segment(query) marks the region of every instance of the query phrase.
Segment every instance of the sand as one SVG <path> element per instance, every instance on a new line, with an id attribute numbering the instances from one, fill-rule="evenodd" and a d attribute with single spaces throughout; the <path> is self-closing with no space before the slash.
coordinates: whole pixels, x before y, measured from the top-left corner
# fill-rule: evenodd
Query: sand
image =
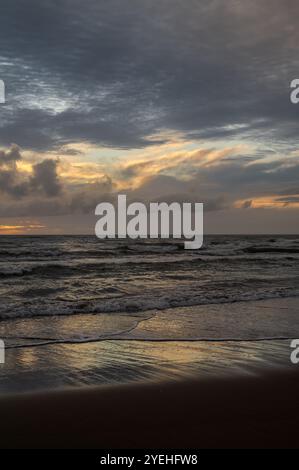
<path id="1" fill-rule="evenodd" d="M 43 393 L 13 395 L 0 397 L 1 432 L 0 437 L 1 448 L 106 448 L 110 449 L 117 448 L 129 449 L 140 448 L 263 448 L 285 448 L 299 447 L 298 437 L 299 415 L 299 365 L 288 371 L 278 370 L 251 375 L 236 375 L 225 378 L 207 378 L 200 380 L 185 380 L 171 383 L 137 384 L 81 388 Z"/>

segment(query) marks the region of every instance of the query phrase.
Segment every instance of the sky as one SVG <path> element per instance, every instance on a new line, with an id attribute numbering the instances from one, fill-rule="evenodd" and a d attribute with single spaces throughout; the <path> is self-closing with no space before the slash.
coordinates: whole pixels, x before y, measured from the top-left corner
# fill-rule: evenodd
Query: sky
<path id="1" fill-rule="evenodd" d="M 6 103 L 0 106 L 0 234 L 67 234 L 93 233 L 95 224 L 94 209 L 102 201 L 115 202 L 117 193 L 127 194 L 129 201 L 204 202 L 205 232 L 210 233 L 299 233 L 299 161 L 298 128 L 299 106 L 290 102 L 290 82 L 299 77 L 298 30 L 299 4 L 297 0 L 139 0 L 1 0 L 0 37 L 0 78 L 6 85 Z"/>

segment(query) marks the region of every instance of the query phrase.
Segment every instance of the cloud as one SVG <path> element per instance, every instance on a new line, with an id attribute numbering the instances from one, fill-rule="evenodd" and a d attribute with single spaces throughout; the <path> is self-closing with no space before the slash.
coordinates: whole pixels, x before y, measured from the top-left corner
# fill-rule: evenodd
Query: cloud
<path id="1" fill-rule="evenodd" d="M 206 212 L 237 207 L 248 209 L 259 207 L 296 205 L 299 192 L 298 188 L 299 170 L 299 156 L 293 154 L 282 158 L 254 157 L 254 149 L 239 145 L 220 149 L 208 148 L 181 151 L 175 150 L 150 158 L 133 162 L 116 162 L 105 169 L 103 165 L 99 167 L 81 163 L 78 168 L 61 164 L 60 160 L 46 158 L 37 163 L 32 163 L 28 172 L 21 171 L 24 158 L 19 148 L 14 146 L 0 154 L 0 189 L 3 201 L 0 216 L 48 216 L 68 214 L 92 214 L 96 205 L 102 201 L 115 201 L 117 193 L 126 193 L 130 201 L 134 200 L 148 202 L 155 201 L 204 202 Z M 244 155 L 240 154 L 242 150 L 250 152 Z M 81 178 L 85 171 L 85 179 Z"/>
<path id="2" fill-rule="evenodd" d="M 0 151 L 0 191 L 5 194 L 17 199 L 21 199 L 29 195 L 39 196 L 40 195 L 44 195 L 51 198 L 59 195 L 63 189 L 57 173 L 58 160 L 46 159 L 32 166 L 32 174 L 28 176 L 28 175 L 19 170 L 18 163 L 22 161 L 22 156 L 19 147 L 13 144 L 10 149 L 6 151 Z"/>
<path id="3" fill-rule="evenodd" d="M 103 198 L 111 198 L 110 195 L 114 189 L 114 184 L 110 176 L 106 175 L 101 175 L 92 183 L 83 183 L 79 184 L 70 182 L 59 175 L 59 168 L 60 162 L 56 159 L 44 159 L 37 163 L 31 165 L 30 172 L 24 172 L 19 168 L 19 164 L 24 162 L 21 150 L 14 144 L 8 151 L 0 151 L 0 190 L 2 202 L 0 209 L 0 217 L 47 216 L 93 212 L 96 205 Z"/>
<path id="4" fill-rule="evenodd" d="M 33 174 L 29 181 L 29 185 L 32 187 L 33 191 L 40 190 L 44 192 L 46 196 L 51 197 L 58 196 L 62 190 L 62 186 L 57 174 L 57 168 L 58 162 L 50 159 L 47 159 L 33 166 Z"/>
<path id="5" fill-rule="evenodd" d="M 266 154 L 263 159 L 259 157 L 255 158 L 251 155 L 248 159 L 239 154 L 239 148 L 226 148 L 219 152 L 212 149 L 207 149 L 203 152 L 197 151 L 186 152 L 184 157 L 180 154 L 169 155 L 167 161 L 172 161 L 173 165 L 169 173 L 170 166 L 162 159 L 163 166 L 159 158 L 156 167 L 149 166 L 156 169 L 156 173 L 139 179 L 139 184 L 132 192 L 136 198 L 156 199 L 201 202 L 206 205 L 206 210 L 213 210 L 237 207 L 248 209 L 252 207 L 282 207 L 282 203 L 295 206 L 298 200 L 299 158 L 297 156 L 268 159 Z M 138 170 L 138 175 L 147 174 L 147 168 L 143 166 Z"/>
<path id="6" fill-rule="evenodd" d="M 252 207 L 253 201 L 251 200 L 246 200 L 248 201 L 244 201 L 244 203 L 242 203 L 241 207 L 244 209 L 248 209 Z"/>
<path id="7" fill-rule="evenodd" d="M 0 107 L 0 168 L 1 216 L 60 216 L 90 214 L 101 200 L 113 200 L 118 191 L 126 192 L 130 199 L 155 200 L 203 201 L 208 211 L 239 209 L 251 215 L 256 207 L 294 207 L 298 202 L 299 159 L 294 153 L 298 140 L 298 108 L 290 103 L 290 81 L 298 75 L 297 45 L 299 38 L 297 23 L 299 3 L 294 0 L 253 0 L 248 4 L 242 0 L 210 1 L 188 0 L 188 8 L 182 0 L 112 0 L 108 2 L 95 0 L 70 1 L 2 0 L 1 13 L 5 19 L 0 31 L 1 53 L 0 59 L 1 77 L 6 83 L 6 104 Z M 180 145 L 175 149 L 174 136 L 180 135 Z"/>
<path id="8" fill-rule="evenodd" d="M 1 71 L 7 83 L 7 105 L 1 108 L 0 144 L 5 145 L 16 142 L 23 148 L 39 150 L 56 149 L 64 145 L 83 141 L 118 148 L 129 149 L 146 147 L 154 144 L 152 137 L 168 129 L 182 132 L 189 139 L 219 139 L 239 137 L 250 139 L 262 138 L 273 146 L 278 142 L 289 145 L 297 139 L 298 110 L 289 101 L 289 84 L 298 72 L 297 47 L 299 36 L 296 20 L 299 13 L 299 2 L 274 0 L 252 0 L 249 5 L 240 0 L 201 2 L 189 0 L 188 7 L 181 0 L 162 0 L 158 2 L 148 2 L 144 0 L 112 0 L 108 2 L 87 0 L 82 9 L 82 2 L 63 0 L 59 2 L 28 0 L 26 4 L 17 0 L 3 0 L 2 11 L 5 21 L 0 31 L 1 51 Z"/>
<path id="9" fill-rule="evenodd" d="M 7 151 L 1 150 L 0 153 L 0 166 L 1 166 L 13 163 L 21 160 L 22 158 L 21 156 L 19 147 L 16 145 L 12 145 L 10 149 Z"/>

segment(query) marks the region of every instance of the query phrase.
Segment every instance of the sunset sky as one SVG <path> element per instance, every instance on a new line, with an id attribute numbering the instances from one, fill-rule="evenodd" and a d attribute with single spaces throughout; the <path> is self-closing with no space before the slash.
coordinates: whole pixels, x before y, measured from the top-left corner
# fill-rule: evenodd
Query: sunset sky
<path id="1" fill-rule="evenodd" d="M 195 201 L 205 203 L 205 232 L 224 233 L 299 233 L 299 153 L 298 138 L 299 106 L 290 103 L 290 82 L 299 77 L 298 30 L 299 0 L 160 0 L 42 0 L 2 0 L 0 26 L 0 77 L 6 84 L 6 104 L 0 106 L 0 234 L 92 233 L 95 225 L 94 208 L 100 201 L 113 201 L 117 192 L 126 193 L 131 201 Z"/>

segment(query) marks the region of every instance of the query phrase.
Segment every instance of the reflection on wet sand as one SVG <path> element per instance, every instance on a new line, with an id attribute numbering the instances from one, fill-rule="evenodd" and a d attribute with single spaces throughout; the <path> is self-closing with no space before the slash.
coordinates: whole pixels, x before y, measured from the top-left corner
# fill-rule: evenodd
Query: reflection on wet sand
<path id="1" fill-rule="evenodd" d="M 29 348 L 12 349 L 7 352 L 7 358 L 5 366 L 0 368 L 0 375 L 2 386 L 2 392 L 18 392 L 72 386 L 77 386 L 145 381 L 177 380 L 188 377 L 221 376 L 229 375 L 236 371 L 248 374 L 268 368 L 289 366 L 289 341 L 241 342 L 170 342 L 120 341 L 112 340 L 108 341 L 79 344 L 58 344 Z"/>
<path id="2" fill-rule="evenodd" d="M 290 338 L 299 337 L 298 311 L 298 298 L 271 300 L 167 309 L 156 311 L 60 316 L 18 319 L 2 321 L 0 325 L 0 336 L 6 341 L 6 363 L 0 367 L 1 392 L 16 391 L 26 391 L 60 387 L 148 381 L 175 380 L 185 377 L 195 378 L 208 375 L 222 376 L 237 371 L 252 373 L 258 369 L 278 367 L 290 367 Z"/>

